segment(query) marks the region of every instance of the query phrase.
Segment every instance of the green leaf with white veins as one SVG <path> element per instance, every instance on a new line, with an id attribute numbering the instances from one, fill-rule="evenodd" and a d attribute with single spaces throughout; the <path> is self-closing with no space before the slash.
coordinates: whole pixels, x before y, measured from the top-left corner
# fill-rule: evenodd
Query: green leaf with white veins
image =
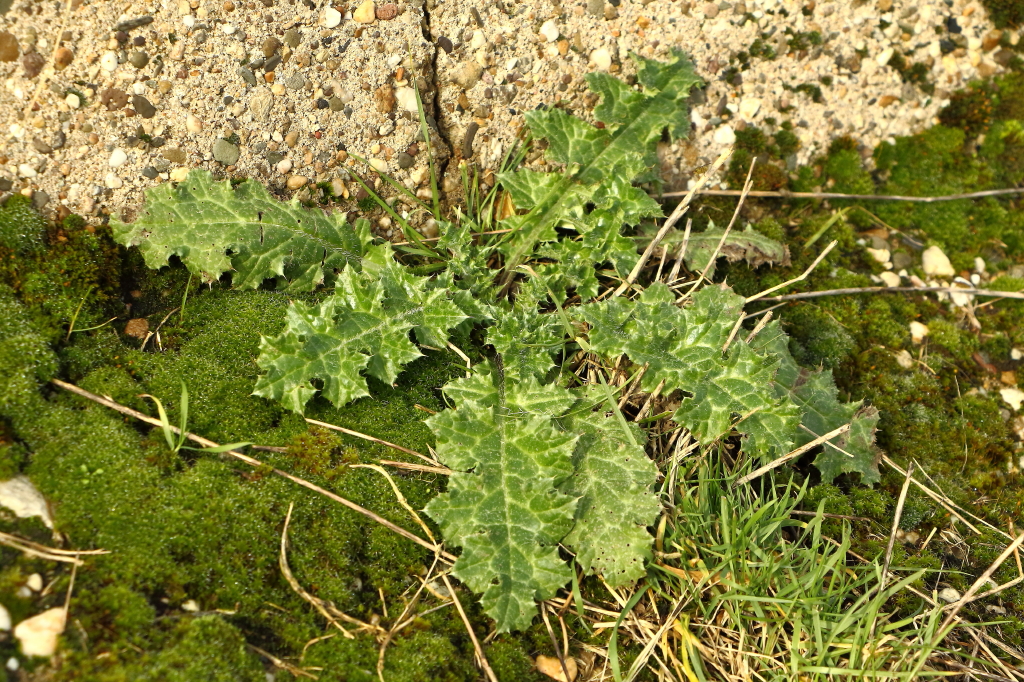
<path id="1" fill-rule="evenodd" d="M 580 436 L 573 455 L 574 473 L 560 488 L 563 493 L 579 498 L 574 529 L 562 542 L 576 553 L 576 561 L 589 573 L 601 573 L 611 586 L 618 586 L 638 580 L 646 573 L 645 561 L 650 559 L 652 538 L 646 527 L 654 522 L 661 506 L 652 488 L 658 475 L 657 467 L 645 452 L 646 437 L 638 427 L 630 423 L 628 436 L 616 416 L 588 412 L 568 422 L 567 430 Z"/>
<path id="2" fill-rule="evenodd" d="M 687 100 L 691 88 L 701 82 L 689 61 L 676 50 L 668 62 L 663 63 L 634 56 L 643 90 L 637 91 L 613 77 L 603 74 L 587 74 L 592 89 L 602 95 L 603 100 L 595 110 L 595 117 L 605 125 L 597 128 L 558 109 L 539 110 L 527 113 L 527 122 L 534 136 L 548 140 L 547 159 L 567 165 L 563 173 L 542 173 L 526 170 L 500 174 L 501 183 L 511 192 L 516 207 L 529 210 L 527 214 L 508 217 L 501 226 L 513 230 L 500 246 L 506 257 L 506 271 L 511 272 L 531 257 L 538 244 L 557 240 L 556 228 L 586 221 L 587 204 L 630 204 L 622 209 L 627 224 L 634 224 L 639 218 L 662 215 L 655 202 L 616 192 L 604 197 L 597 196 L 615 181 L 629 183 L 646 174 L 656 161 L 656 145 L 666 127 L 674 138 L 689 133 Z M 621 223 L 607 226 L 617 232 Z M 589 230 L 576 228 L 581 234 Z"/>
<path id="3" fill-rule="evenodd" d="M 240 288 L 256 288 L 267 278 L 280 278 L 284 291 L 310 291 L 322 284 L 332 285 L 338 273 L 348 265 L 358 266 L 365 245 L 369 240 L 368 224 L 357 233 L 339 211 L 329 216 L 319 209 L 304 209 L 296 199 L 286 203 L 275 200 L 259 182 L 248 180 L 233 188 L 229 180 L 215 181 L 208 171 L 192 170 L 185 181 L 178 183 L 163 183 L 146 191 L 146 204 L 131 225 L 112 218 L 111 225 L 116 240 L 127 246 L 137 245 L 149 267 L 158 268 L 167 264 L 172 254 L 178 256 L 191 272 L 200 275 L 207 281 L 216 281 L 224 272 L 233 271 L 233 285 Z"/>
<path id="4" fill-rule="evenodd" d="M 526 629 L 537 612 L 535 600 L 550 598 L 571 579 L 570 569 L 558 555 L 558 543 L 571 528 L 577 499 L 555 490 L 572 472 L 572 451 L 578 436 L 557 429 L 550 415 L 536 413 L 530 406 L 541 405 L 544 412 L 568 408 L 573 402 L 569 391 L 541 385 L 534 379 L 504 383 L 497 368 L 489 371 L 490 381 L 476 378 L 453 382 L 458 408 L 445 410 L 426 420 L 436 437 L 438 458 L 455 472 L 449 476 L 448 491 L 432 499 L 425 511 L 439 524 L 448 542 L 463 548 L 452 573 L 481 596 L 485 611 L 497 621 L 498 632 Z"/>
<path id="5" fill-rule="evenodd" d="M 752 450 L 759 455 L 783 454 L 792 443 L 799 416 L 786 397 L 774 394 L 773 381 L 780 361 L 769 354 L 757 352 L 738 335 L 723 352 L 732 330 L 742 313 L 743 299 L 724 286 L 708 286 L 696 292 L 689 307 L 679 308 L 672 293 L 665 285 L 656 283 L 644 291 L 638 303 L 619 298 L 580 307 L 583 319 L 591 325 L 590 342 L 593 349 L 611 359 L 625 353 L 637 365 L 649 364 L 643 380 L 645 390 L 652 391 L 663 379 L 665 395 L 677 389 L 686 393 L 672 419 L 690 430 L 699 442 L 707 444 L 727 434 L 733 426 L 747 435 Z"/>
<path id="6" fill-rule="evenodd" d="M 852 424 L 849 431 L 829 441 L 837 447 L 825 445 L 813 463 L 821 473 L 823 482 L 829 483 L 841 473 L 859 473 L 864 484 L 871 485 L 879 482 L 880 475 L 878 468 L 879 452 L 873 441 L 879 414 L 877 408 L 863 405 L 862 401 L 847 403 L 840 403 L 831 370 L 812 371 L 801 367 L 795 362 L 788 348 L 788 338 L 777 321 L 766 326 L 754 341 L 753 345 L 778 357 L 781 364 L 775 382 L 775 394 L 790 399 L 800 412 L 801 427 L 795 434 L 793 447 L 798 447 L 847 423 Z"/>
<path id="7" fill-rule="evenodd" d="M 389 384 L 393 383 L 404 365 L 422 355 L 408 337 L 411 330 L 420 343 L 436 347 L 445 345 L 447 331 L 467 319 L 442 290 L 428 290 L 426 278 L 413 277 L 400 265 L 389 259 L 373 270 L 379 279 L 347 269 L 339 276 L 334 294 L 313 306 L 296 300 L 288 309 L 286 328 L 279 336 L 262 338 L 257 363 L 267 372 L 258 380 L 253 394 L 280 401 L 287 408 L 301 414 L 305 405 L 317 392 L 311 381 L 322 380 L 322 394 L 337 406 L 369 394 L 363 372 Z M 375 247 L 389 253 L 388 247 Z"/>

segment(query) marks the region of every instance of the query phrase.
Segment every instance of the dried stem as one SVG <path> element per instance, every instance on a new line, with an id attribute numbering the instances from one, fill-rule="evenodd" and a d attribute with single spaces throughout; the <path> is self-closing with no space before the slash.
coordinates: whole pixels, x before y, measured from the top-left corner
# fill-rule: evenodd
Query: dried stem
<path id="1" fill-rule="evenodd" d="M 1006 188 L 1008 189 L 991 190 L 933 197 L 920 197 L 900 195 L 883 195 L 849 194 L 822 192 L 757 191 L 749 192 L 748 196 L 758 198 L 817 199 L 862 200 L 879 201 L 901 201 L 923 203 L 932 203 L 1018 194 L 1024 194 L 1024 188 Z M 742 196 L 742 191 L 735 190 L 707 189 L 697 193 L 704 196 Z M 686 192 L 669 192 L 657 195 L 661 198 L 671 198 L 683 196 Z"/>

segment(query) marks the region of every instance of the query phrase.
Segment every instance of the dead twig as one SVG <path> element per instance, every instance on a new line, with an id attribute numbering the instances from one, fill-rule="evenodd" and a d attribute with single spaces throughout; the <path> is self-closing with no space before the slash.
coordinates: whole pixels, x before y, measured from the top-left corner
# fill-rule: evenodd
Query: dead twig
<path id="1" fill-rule="evenodd" d="M 491 682 L 498 682 L 496 675 L 491 668 L 480 643 L 464 610 L 446 573 L 442 573 L 441 577 L 448 591 L 465 626 L 473 645 L 480 664 L 487 678 Z"/>
<path id="2" fill-rule="evenodd" d="M 901 195 L 883 195 L 849 194 L 822 192 L 755 191 L 749 192 L 748 196 L 758 198 L 867 200 L 876 201 L 901 201 L 923 203 L 933 203 L 949 201 L 976 199 L 988 197 L 1018 194 L 1024 194 L 1024 188 L 1006 188 L 1008 189 L 991 190 L 933 197 L 920 197 Z M 742 196 L 742 191 L 735 190 L 707 189 L 696 193 L 705 196 Z M 657 195 L 660 198 L 672 198 L 682 196 L 687 192 L 669 192 Z"/>
<path id="3" fill-rule="evenodd" d="M 741 478 L 733 484 L 733 487 L 738 487 L 789 461 L 798 457 L 819 445 L 827 441 L 848 431 L 851 425 L 848 423 L 815 439 L 806 444 L 795 449 L 789 453 L 761 467 Z"/>
<path id="4" fill-rule="evenodd" d="M 1024 292 L 1008 292 L 983 289 L 932 286 L 920 287 L 888 287 L 880 286 L 875 287 L 845 288 L 806 292 L 763 298 L 759 299 L 765 302 L 780 302 L 818 298 L 822 297 L 844 295 L 903 292 L 912 293 L 956 293 L 976 296 L 1024 300 Z"/>
<path id="5" fill-rule="evenodd" d="M 270 653 L 254 645 L 246 643 L 246 647 L 270 661 L 275 667 L 288 672 L 297 677 L 305 677 L 315 680 L 320 679 L 315 675 L 286 662 Z"/>
<path id="6" fill-rule="evenodd" d="M 66 550 L 48 547 L 7 533 L 0 532 L 0 543 L 29 555 L 47 560 L 72 564 L 76 566 L 84 564 L 78 557 L 82 555 L 95 555 L 110 554 L 108 550 L 99 549 L 91 550 Z"/>
<path id="7" fill-rule="evenodd" d="M 380 464 L 393 467 L 399 469 L 429 473 L 433 473 L 446 476 L 453 474 L 452 470 L 446 467 L 436 466 L 431 466 L 388 460 L 379 460 Z"/>
<path id="8" fill-rule="evenodd" d="M 685 198 L 676 207 L 651 241 L 624 282 L 613 292 L 612 297 L 621 295 L 634 283 L 653 252 L 668 232 L 687 211 L 696 192 L 705 185 L 711 176 L 715 174 L 732 154 L 732 148 L 727 148 L 716 160 L 710 169 L 699 179 L 694 188 L 685 193 Z"/>
<path id="9" fill-rule="evenodd" d="M 807 269 L 799 276 L 765 290 L 746 299 L 745 303 L 749 303 L 762 298 L 767 294 L 786 287 L 792 284 L 805 280 L 828 254 L 837 246 L 838 240 L 833 240 L 817 257 Z"/>
<path id="10" fill-rule="evenodd" d="M 689 298 L 699 284 L 707 279 L 707 275 L 713 268 L 720 252 L 738 217 L 753 184 L 751 177 L 757 161 L 757 157 L 754 157 L 751 162 L 740 198 L 730 221 L 726 228 L 723 232 L 719 242 L 716 247 L 703 270 L 697 279 L 693 281 L 691 287 L 681 299 L 684 300 Z"/>
<path id="11" fill-rule="evenodd" d="M 432 459 L 418 452 L 373 436 L 342 427 L 312 419 L 306 418 L 305 422 L 315 425 L 378 444 L 406 453 L 419 458 L 431 464 L 437 464 Z"/>
<path id="12" fill-rule="evenodd" d="M 304 600 L 313 606 L 331 625 L 337 629 L 348 639 L 354 639 L 354 635 L 342 626 L 328 610 L 324 601 L 308 593 L 297 581 L 291 571 L 287 558 L 287 534 L 294 503 L 290 503 L 282 531 L 280 547 L 279 566 L 286 580 L 293 590 Z M 348 618 L 363 629 L 373 629 L 369 625 L 348 616 Z"/>

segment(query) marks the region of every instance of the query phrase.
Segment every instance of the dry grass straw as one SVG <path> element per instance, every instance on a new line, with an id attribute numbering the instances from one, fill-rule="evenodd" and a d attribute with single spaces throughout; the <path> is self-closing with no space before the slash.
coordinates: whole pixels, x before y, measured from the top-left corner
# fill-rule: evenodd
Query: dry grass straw
<path id="1" fill-rule="evenodd" d="M 0 532 L 0 543 L 25 554 L 46 560 L 71 564 L 77 566 L 84 564 L 79 557 L 85 555 L 97 555 L 110 554 L 108 550 L 99 549 L 89 550 L 67 550 L 49 547 L 8 533 Z"/>

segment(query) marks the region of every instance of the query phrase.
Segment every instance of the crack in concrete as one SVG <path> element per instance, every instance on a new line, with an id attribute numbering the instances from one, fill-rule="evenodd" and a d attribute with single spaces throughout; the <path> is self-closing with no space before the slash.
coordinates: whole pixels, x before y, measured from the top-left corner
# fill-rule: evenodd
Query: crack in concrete
<path id="1" fill-rule="evenodd" d="M 440 48 L 432 33 L 431 26 L 431 6 L 434 0 L 424 0 L 422 8 L 424 18 L 421 27 L 425 39 L 433 48 L 430 61 L 430 69 L 431 104 L 427 119 L 428 129 L 432 120 L 434 124 L 432 130 L 445 146 L 444 153 L 439 155 L 435 145 L 431 141 L 431 150 L 435 157 L 438 186 L 442 184 L 455 148 L 440 120 L 442 115 L 440 85 L 438 78 L 438 56 Z"/>

